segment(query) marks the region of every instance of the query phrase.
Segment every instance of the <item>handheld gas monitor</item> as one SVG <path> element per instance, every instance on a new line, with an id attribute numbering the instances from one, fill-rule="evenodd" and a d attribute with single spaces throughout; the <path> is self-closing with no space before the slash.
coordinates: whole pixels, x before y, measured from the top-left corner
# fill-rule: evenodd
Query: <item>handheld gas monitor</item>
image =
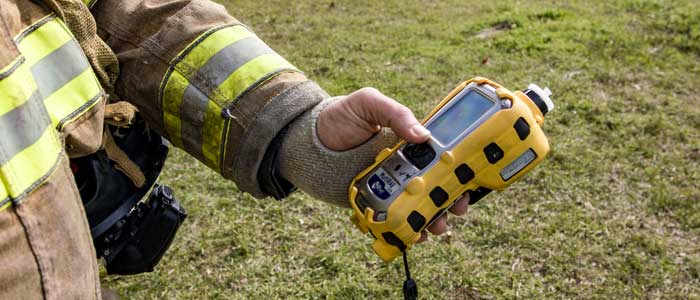
<path id="1" fill-rule="evenodd" d="M 550 91 L 533 84 L 523 91 L 512 92 L 488 79 L 478 77 L 459 84 L 424 120 L 423 124 L 431 133 L 430 140 L 421 144 L 407 144 L 404 140 L 392 148 L 383 149 L 376 157 L 374 163 L 356 176 L 349 189 L 349 200 L 354 212 L 351 220 L 364 233 L 369 232 L 374 239 L 372 248 L 386 262 L 391 261 L 418 241 L 422 231 L 441 215 L 465 192 L 470 196 L 471 205 L 493 190 L 501 190 L 516 181 L 542 161 L 550 150 L 547 138 L 541 128 L 546 114 L 553 109 Z"/>

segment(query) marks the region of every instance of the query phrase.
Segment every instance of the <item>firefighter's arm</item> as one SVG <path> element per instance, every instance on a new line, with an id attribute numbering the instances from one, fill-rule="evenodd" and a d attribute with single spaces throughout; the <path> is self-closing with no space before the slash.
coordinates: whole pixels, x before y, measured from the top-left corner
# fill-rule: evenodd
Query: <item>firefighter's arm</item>
<path id="1" fill-rule="evenodd" d="M 121 73 L 115 85 L 119 97 L 134 103 L 151 126 L 173 143 L 227 178 L 235 181 L 240 189 L 258 197 L 268 195 L 258 180 L 258 172 L 269 144 L 288 123 L 329 96 L 326 92 L 262 41 L 247 27 L 228 14 L 224 7 L 209 1 L 198 0 L 184 1 L 145 0 L 99 0 L 91 10 L 96 20 L 99 34 L 115 52 L 119 60 Z M 264 174 L 259 177 L 270 177 Z"/>
<path id="2" fill-rule="evenodd" d="M 121 74 L 115 85 L 119 96 L 134 103 L 151 126 L 172 142 L 227 178 L 235 181 L 240 189 L 258 197 L 270 195 L 279 198 L 286 196 L 294 185 L 325 201 L 347 206 L 345 195 L 347 186 L 355 173 L 368 165 L 378 150 L 394 143 L 396 139 L 390 131 L 372 131 L 356 135 L 357 131 L 345 130 L 357 124 L 345 124 L 332 120 L 347 112 L 357 116 L 357 112 L 328 109 L 325 133 L 344 142 L 355 140 L 341 149 L 331 146 L 327 149 L 319 139 L 315 129 L 320 112 L 334 100 L 300 71 L 271 49 L 250 30 L 228 14 L 223 7 L 210 1 L 100 0 L 92 9 L 100 35 L 116 53 L 120 63 Z M 339 103 L 367 104 L 381 100 L 363 91 L 352 94 Z M 400 128 L 411 129 L 416 120 L 411 114 L 409 122 L 396 128 L 404 139 Z M 378 122 L 369 126 L 391 125 Z M 389 113 L 378 109 L 375 113 Z"/>

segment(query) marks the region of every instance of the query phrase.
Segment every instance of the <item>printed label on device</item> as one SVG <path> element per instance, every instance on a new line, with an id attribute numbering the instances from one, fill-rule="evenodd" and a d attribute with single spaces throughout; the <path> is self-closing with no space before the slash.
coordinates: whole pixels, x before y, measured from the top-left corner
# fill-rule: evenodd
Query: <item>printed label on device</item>
<path id="1" fill-rule="evenodd" d="M 533 161 L 536 159 L 536 155 L 532 149 L 528 149 L 516 159 L 509 164 L 500 171 L 500 174 L 504 181 L 507 181 Z"/>
<path id="2" fill-rule="evenodd" d="M 398 188 L 399 186 L 397 182 L 382 168 L 378 168 L 376 172 L 369 178 L 368 183 L 369 187 L 374 194 L 378 197 L 384 200 L 388 199 Z"/>

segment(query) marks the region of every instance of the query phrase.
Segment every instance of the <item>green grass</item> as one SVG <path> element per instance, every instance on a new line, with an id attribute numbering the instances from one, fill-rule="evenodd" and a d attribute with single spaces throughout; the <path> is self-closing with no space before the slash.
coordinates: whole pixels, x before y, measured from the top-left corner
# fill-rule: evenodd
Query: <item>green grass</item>
<path id="1" fill-rule="evenodd" d="M 504 192 L 492 194 L 473 207 L 465 217 L 450 219 L 451 233 L 416 247 L 409 258 L 423 299 L 700 299 L 700 9 L 700 1 L 573 1 L 563 5 L 552 1 L 415 1 L 222 1 L 233 15 L 252 27 L 265 40 L 333 94 L 344 94 L 364 86 L 373 86 L 409 106 L 421 117 L 458 82 L 474 76 L 486 76 L 515 90 L 534 82 L 551 87 L 557 107 L 544 124 L 553 150 L 550 157 L 533 172 Z M 175 242 L 154 273 L 128 277 L 104 277 L 105 284 L 132 299 L 400 299 L 403 272 L 401 263 L 383 264 L 369 247 L 370 240 L 351 227 L 348 210 L 332 207 L 299 193 L 284 201 L 258 200 L 239 192 L 236 187 L 180 151 L 174 151 L 161 180 L 174 188 L 191 214 Z"/>

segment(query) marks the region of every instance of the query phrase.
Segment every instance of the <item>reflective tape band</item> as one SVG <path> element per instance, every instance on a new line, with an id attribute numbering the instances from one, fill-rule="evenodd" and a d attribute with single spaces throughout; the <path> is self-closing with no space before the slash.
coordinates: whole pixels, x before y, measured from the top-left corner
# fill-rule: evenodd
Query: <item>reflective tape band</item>
<path id="1" fill-rule="evenodd" d="M 1 69 L 0 70 L 0 80 L 4 79 L 8 77 L 27 60 L 22 56 L 20 56 L 11 61 L 8 65 Z"/>
<path id="2" fill-rule="evenodd" d="M 0 158 L 0 165 L 4 165 L 16 155 L 39 139 L 50 124 L 47 122 L 43 122 L 35 119 L 44 109 L 41 97 L 36 90 L 28 99 L 12 110 L 0 116 L 0 144 L 2 151 Z"/>
<path id="3" fill-rule="evenodd" d="M 32 76 L 26 62 L 22 63 L 20 61 L 20 65 L 16 65 L 13 72 L 9 73 L 6 77 L 0 80 L 0 100 L 0 115 L 3 115 L 11 111 L 28 100 L 37 89 Z"/>
<path id="4" fill-rule="evenodd" d="M 99 101 L 102 94 L 102 89 L 91 67 L 80 46 L 62 21 L 51 14 L 34 24 L 17 37 L 18 46 L 23 55 L 27 57 L 27 63 L 38 86 L 40 95 L 45 99 L 45 105 L 49 112 L 53 126 L 61 131 L 65 124 L 77 118 Z"/>
<path id="5" fill-rule="evenodd" d="M 4 184 L 13 202 L 21 201 L 22 198 L 46 180 L 57 164 L 62 148 L 54 128 L 47 126 L 44 132 L 35 143 L 26 148 L 0 167 L 0 172 L 2 172 Z"/>
<path id="6" fill-rule="evenodd" d="M 212 29 L 190 44 L 170 63 L 171 67 L 164 77 L 160 93 L 162 104 L 164 121 L 169 139 L 177 146 L 181 147 L 216 170 L 220 170 L 225 126 L 225 121 L 221 114 L 222 108 L 228 107 L 242 95 L 281 71 L 299 71 L 293 66 L 242 25 L 231 25 Z"/>
<path id="7" fill-rule="evenodd" d="M 211 83 L 211 85 L 202 87 L 212 89 L 222 84 L 231 74 L 253 59 L 269 54 L 277 56 L 271 48 L 255 36 L 251 36 L 239 40 L 222 49 L 214 55 L 209 58 L 207 62 L 203 65 L 194 73 L 194 77 L 205 82 Z M 221 98 L 214 94 L 212 90 L 207 90 L 203 92 L 215 98 Z M 221 104 L 230 99 L 214 99 L 217 103 Z M 218 95 L 223 96 L 223 94 Z"/>
<path id="8" fill-rule="evenodd" d="M 189 84 L 189 83 L 185 77 L 177 71 L 173 70 L 171 73 L 162 93 L 161 97 L 163 110 L 163 116 L 167 134 L 170 141 L 177 147 L 182 147 L 183 144 L 180 133 L 181 128 L 180 115 L 180 107 L 182 103 L 185 90 Z"/>
<path id="9" fill-rule="evenodd" d="M 15 38 L 15 42 L 17 43 L 21 53 L 27 58 L 27 63 L 31 66 L 73 38 L 63 23 L 52 14 L 50 14 L 36 22 L 26 29 Z M 69 63 L 68 61 L 63 63 Z"/>
<path id="10" fill-rule="evenodd" d="M 215 102 L 210 101 L 206 110 L 205 123 L 203 129 L 203 136 L 208 137 L 202 141 L 202 153 L 205 159 L 205 163 L 210 166 L 215 166 L 217 170 L 220 166 L 221 149 L 223 149 L 222 140 L 224 136 L 224 121 L 221 117 L 221 108 Z"/>
<path id="11" fill-rule="evenodd" d="M 241 95 L 261 82 L 267 79 L 273 74 L 286 70 L 296 70 L 296 68 L 279 55 L 275 54 L 265 54 L 249 61 L 234 72 L 218 87 L 214 94 L 221 94 L 226 93 L 232 96 L 232 99 L 236 99 Z M 225 102 L 219 102 L 223 105 L 229 105 Z"/>
<path id="12" fill-rule="evenodd" d="M 80 47 L 76 42 L 70 40 L 63 45 L 33 64 L 31 68 L 35 81 L 39 83 L 39 91 L 43 97 L 47 97 L 77 76 L 90 68 L 89 64 L 85 58 Z"/>
<path id="13" fill-rule="evenodd" d="M 73 120 L 79 116 L 84 112 L 96 104 L 102 95 L 102 90 L 100 86 L 94 82 L 94 74 L 91 69 L 87 69 L 79 75 L 52 94 L 45 98 L 44 102 L 49 112 L 53 126 L 60 130 L 65 124 Z M 41 83 L 38 84 L 41 88 Z"/>
<path id="14" fill-rule="evenodd" d="M 0 178 L 2 182 L 2 189 L 0 189 L 0 207 L 6 207 L 5 199 L 10 199 L 15 202 L 21 201 L 22 197 L 27 194 L 44 181 L 54 168 L 61 152 L 62 148 L 56 132 L 52 127 L 41 97 L 31 75 L 28 64 L 24 62 L 16 70 L 0 81 L 0 96 L 4 99 L 0 103 L 0 144 Z"/>
<path id="15" fill-rule="evenodd" d="M 164 116 L 164 120 L 168 137 L 173 144 L 179 147 L 183 146 L 181 135 L 180 108 L 185 90 L 190 83 L 185 77 L 191 78 L 201 67 L 205 65 L 210 58 L 227 46 L 240 40 L 254 35 L 245 26 L 237 25 L 221 28 L 215 28 L 203 34 L 192 43 L 185 48 L 171 63 L 173 67 L 169 70 L 170 74 L 165 75 L 162 85 L 161 98 Z"/>
<path id="16" fill-rule="evenodd" d="M 197 157 L 203 158 L 202 142 L 204 137 L 201 131 L 204 125 L 204 121 L 208 107 L 209 99 L 207 94 L 190 84 L 185 90 L 180 110 L 181 137 L 184 149 Z"/>
<path id="17" fill-rule="evenodd" d="M 184 49 L 173 61 L 175 69 L 179 70 L 185 77 L 190 77 L 198 70 L 213 56 L 226 47 L 242 39 L 255 35 L 242 25 L 235 25 L 221 28 L 214 28 L 203 34 Z"/>

